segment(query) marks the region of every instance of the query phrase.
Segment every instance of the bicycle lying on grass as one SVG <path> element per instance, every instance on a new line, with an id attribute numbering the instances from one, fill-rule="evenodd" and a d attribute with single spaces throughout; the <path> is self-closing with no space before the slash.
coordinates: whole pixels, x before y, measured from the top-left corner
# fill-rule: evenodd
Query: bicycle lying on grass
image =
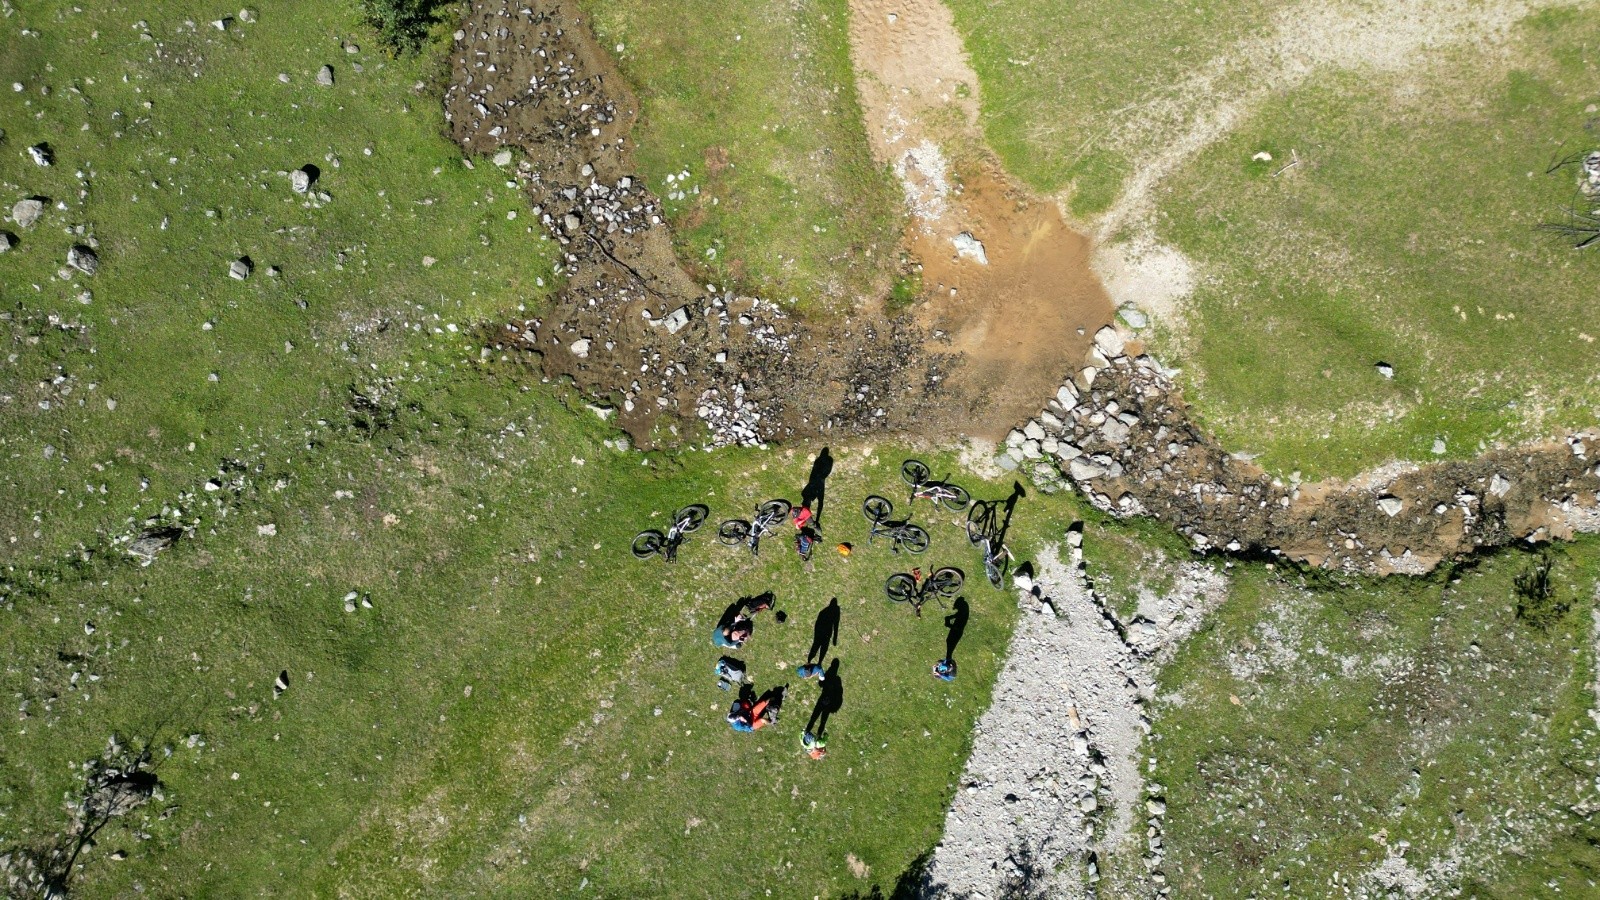
<path id="1" fill-rule="evenodd" d="M 897 553 L 904 549 L 914 554 L 920 554 L 928 548 L 930 541 L 929 535 L 924 529 L 905 520 L 891 521 L 894 506 L 887 498 L 870 494 L 863 503 L 863 513 L 870 523 L 869 544 L 874 537 L 885 536 L 892 538 L 892 551 Z"/>
<path id="2" fill-rule="evenodd" d="M 709 513 L 708 506 L 695 504 L 679 509 L 673 516 L 673 523 L 664 535 L 660 530 L 652 529 L 641 532 L 634 538 L 631 549 L 634 556 L 639 559 L 647 559 L 658 554 L 663 555 L 668 562 L 675 561 L 678 549 L 688 535 L 701 527 Z"/>
<path id="3" fill-rule="evenodd" d="M 998 501 L 975 501 L 968 511 L 967 531 L 969 542 L 982 548 L 985 571 L 988 579 L 994 587 L 1001 589 L 1011 555 L 1000 538 L 997 517 Z"/>
<path id="4" fill-rule="evenodd" d="M 952 567 L 941 567 L 923 579 L 919 570 L 891 575 L 886 581 L 885 588 L 888 598 L 894 602 L 909 602 L 916 615 L 920 618 L 922 605 L 930 599 L 937 599 L 941 606 L 945 606 L 944 599 L 954 597 L 958 594 L 964 582 L 964 575 L 960 570 Z"/>
<path id="5" fill-rule="evenodd" d="M 953 512 L 959 512 L 967 508 L 970 501 L 970 493 L 963 488 L 945 481 L 930 481 L 931 471 L 925 463 L 914 459 L 908 459 L 901 466 L 901 476 L 911 488 L 910 498 L 912 502 L 919 498 L 927 498 L 937 503 L 941 503 Z"/>
<path id="6" fill-rule="evenodd" d="M 721 523 L 718 530 L 718 538 L 724 545 L 735 546 L 743 543 L 748 546 L 753 556 L 759 556 L 759 541 L 763 537 L 772 535 L 787 517 L 792 507 L 788 500 L 774 499 L 762 503 L 756 508 L 753 521 L 730 519 Z"/>

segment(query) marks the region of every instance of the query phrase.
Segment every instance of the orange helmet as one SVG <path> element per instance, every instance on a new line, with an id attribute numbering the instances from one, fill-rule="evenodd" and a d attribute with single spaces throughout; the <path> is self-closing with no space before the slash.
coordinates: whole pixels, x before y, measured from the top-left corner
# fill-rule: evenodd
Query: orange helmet
<path id="1" fill-rule="evenodd" d="M 852 552 L 852 546 L 848 543 L 841 543 L 837 546 L 837 550 L 840 555 L 844 557 L 849 557 Z"/>

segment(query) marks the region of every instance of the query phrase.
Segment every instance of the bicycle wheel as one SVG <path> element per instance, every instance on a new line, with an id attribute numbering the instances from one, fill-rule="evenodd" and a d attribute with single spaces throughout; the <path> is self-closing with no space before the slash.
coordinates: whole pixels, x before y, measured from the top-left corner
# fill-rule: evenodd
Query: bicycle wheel
<path id="1" fill-rule="evenodd" d="M 1003 562 L 1004 556 L 1002 552 L 990 555 L 986 555 L 984 561 L 986 574 L 991 584 L 998 589 L 1002 588 L 1004 572 Z"/>
<path id="2" fill-rule="evenodd" d="M 793 506 L 785 499 L 774 499 L 762 503 L 757 509 L 757 516 L 780 521 L 789 514 Z"/>
<path id="3" fill-rule="evenodd" d="M 746 541 L 750 533 L 751 524 L 743 520 L 734 519 L 725 521 L 718 527 L 718 540 L 729 546 L 736 546 Z"/>
<path id="4" fill-rule="evenodd" d="M 887 520 L 893 511 L 892 502 L 885 498 L 877 495 L 869 495 L 863 503 L 862 509 L 865 516 L 871 522 L 876 523 Z"/>
<path id="5" fill-rule="evenodd" d="M 654 530 L 648 530 L 638 534 L 633 540 L 631 549 L 634 556 L 639 559 L 647 559 L 657 554 L 665 542 L 665 537 L 661 532 Z"/>
<path id="6" fill-rule="evenodd" d="M 947 492 L 941 500 L 947 508 L 954 512 L 959 512 L 967 508 L 971 500 L 969 492 L 965 489 L 959 486 L 947 483 L 944 487 Z"/>
<path id="7" fill-rule="evenodd" d="M 966 526 L 969 542 L 974 545 L 981 544 L 988 535 L 992 525 L 994 512 L 994 507 L 991 503 L 980 501 L 970 505 Z"/>
<path id="8" fill-rule="evenodd" d="M 900 471 L 903 479 L 908 484 L 914 487 L 918 486 L 926 482 L 930 475 L 930 468 L 920 460 L 908 459 L 903 463 Z"/>
<path id="9" fill-rule="evenodd" d="M 914 554 L 920 554 L 927 550 L 930 542 L 928 533 L 919 526 L 908 524 L 901 528 L 896 536 L 897 541 L 902 548 Z"/>
<path id="10" fill-rule="evenodd" d="M 681 523 L 680 532 L 686 534 L 693 532 L 702 526 L 709 513 L 708 507 L 702 504 L 694 504 L 678 510 L 674 515 L 674 522 Z"/>
<path id="11" fill-rule="evenodd" d="M 952 567 L 946 567 L 936 570 L 929 578 L 929 589 L 933 592 L 945 597 L 951 597 L 959 592 L 964 582 L 964 575 L 960 570 Z"/>
<path id="12" fill-rule="evenodd" d="M 916 582 L 910 575 L 903 573 L 897 573 L 888 578 L 885 585 L 886 594 L 889 600 L 895 602 L 906 602 L 914 598 L 917 592 Z"/>

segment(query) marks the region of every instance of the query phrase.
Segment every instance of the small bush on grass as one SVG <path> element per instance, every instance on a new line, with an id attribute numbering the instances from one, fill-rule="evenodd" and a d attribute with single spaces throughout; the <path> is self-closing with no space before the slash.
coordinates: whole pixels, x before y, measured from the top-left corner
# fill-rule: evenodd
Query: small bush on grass
<path id="1" fill-rule="evenodd" d="M 439 10 L 447 4 L 446 0 L 360 0 L 361 9 L 368 22 L 376 31 L 381 42 L 392 52 L 397 54 L 416 51 L 427 37 L 430 28 L 437 19 Z"/>

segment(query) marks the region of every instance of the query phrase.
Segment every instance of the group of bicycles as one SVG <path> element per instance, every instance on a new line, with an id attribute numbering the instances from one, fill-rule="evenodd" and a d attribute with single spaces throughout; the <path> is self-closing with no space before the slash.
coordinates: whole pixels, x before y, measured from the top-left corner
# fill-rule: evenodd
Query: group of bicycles
<path id="1" fill-rule="evenodd" d="M 999 512 L 1002 501 L 974 501 L 967 490 L 945 480 L 933 480 L 928 465 L 912 458 L 901 465 L 901 477 L 910 487 L 909 506 L 924 498 L 952 512 L 966 512 L 966 533 L 970 544 L 981 549 L 986 576 L 996 588 L 1001 588 L 1011 556 L 1003 542 L 1005 523 Z M 964 582 L 964 574 L 956 567 L 939 567 L 924 577 L 919 569 L 889 576 L 884 591 L 891 601 L 909 603 L 918 617 L 925 602 L 935 598 L 943 607 L 945 599 L 956 597 Z M 882 537 L 888 540 L 894 553 L 922 554 L 932 543 L 928 531 L 905 517 L 896 517 L 894 504 L 884 496 L 868 495 L 861 508 L 869 524 L 868 543 Z M 728 546 L 746 546 L 753 556 L 759 556 L 761 539 L 773 536 L 789 518 L 793 505 L 784 499 L 771 499 L 756 506 L 752 519 L 732 518 L 718 525 L 717 540 Z M 676 511 L 666 532 L 654 529 L 641 532 L 633 539 L 632 550 L 634 557 L 645 560 L 660 554 L 671 563 L 685 539 L 707 522 L 709 508 L 696 503 Z M 808 545 L 803 540 L 800 545 L 802 556 L 808 555 Z"/>

